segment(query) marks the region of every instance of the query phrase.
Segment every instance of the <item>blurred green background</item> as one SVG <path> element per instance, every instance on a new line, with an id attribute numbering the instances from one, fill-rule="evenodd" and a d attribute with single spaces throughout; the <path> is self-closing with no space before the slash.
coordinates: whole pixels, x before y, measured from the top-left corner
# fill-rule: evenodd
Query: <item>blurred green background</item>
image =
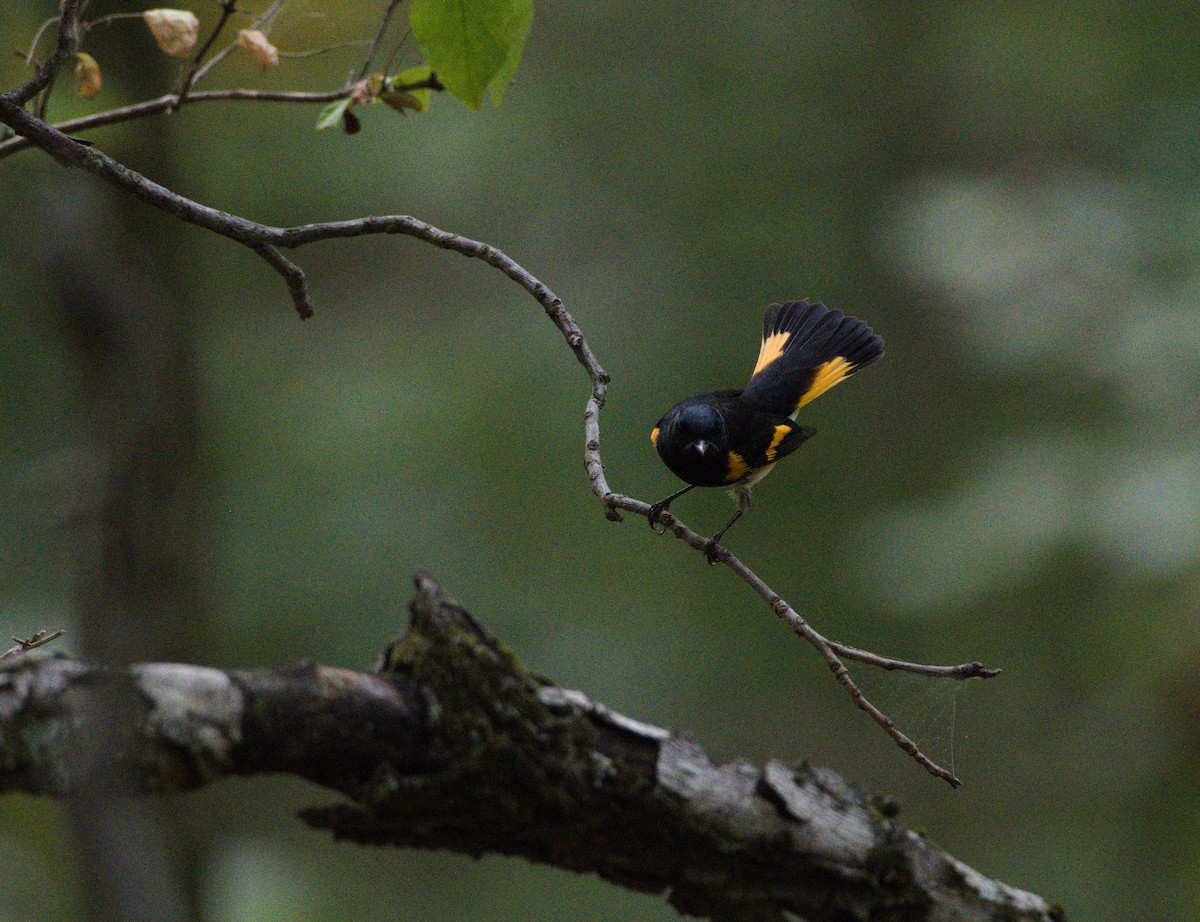
<path id="1" fill-rule="evenodd" d="M 73 480 L 95 437 L 88 387 L 47 252 L 49 239 L 142 286 L 147 325 L 168 308 L 194 392 L 181 584 L 161 587 L 173 655 L 217 666 L 286 665 L 303 658 L 362 668 L 402 625 L 414 570 L 427 569 L 531 666 L 628 714 L 687 733 L 718 759 L 810 759 L 902 802 L 901 818 L 980 871 L 1063 904 L 1072 920 L 1200 918 L 1200 816 L 1197 781 L 1200 526 L 1200 11 L 1155 3 L 660 3 L 539 5 L 522 67 L 502 109 L 471 113 L 448 97 L 405 119 L 379 105 L 363 113 L 363 133 L 313 132 L 317 108 L 214 103 L 90 134 L 100 148 L 206 204 L 275 225 L 403 212 L 500 247 L 561 295 L 613 380 L 601 431 L 612 488 L 650 502 L 677 488 L 646 439 L 654 420 L 683 395 L 746 380 L 766 302 L 808 296 L 866 319 L 887 341 L 887 359 L 803 410 L 820 435 L 755 491 L 757 503 L 728 544 L 829 637 L 909 659 L 1002 666 L 1001 678 L 958 688 L 856 671 L 867 691 L 966 783 L 955 792 L 918 769 L 846 698 L 817 658 L 730 574 L 638 519 L 607 523 L 581 469 L 584 374 L 536 303 L 494 269 L 401 237 L 320 244 L 295 254 L 309 274 L 318 316 L 300 323 L 278 278 L 248 251 L 121 198 L 30 150 L 0 162 L 0 465 L 0 628 L 6 637 L 61 626 L 79 640 Z M 675 918 L 664 901 L 518 861 L 368 850 L 331 843 L 294 819 L 296 809 L 332 798 L 294 781 L 226 782 L 173 801 L 208 920 L 593 920 Z M 73 920 L 81 902 L 66 812 L 51 801 L 8 795 L 0 806 L 0 919 Z M 56 95 L 55 119 L 166 93 L 174 76 L 135 22 L 97 30 L 89 41 L 107 81 L 94 104 Z M 288 51 L 371 35 L 382 5 L 311 2 L 291 6 L 272 35 Z M 357 63 L 357 50 L 291 62 L 265 76 L 235 58 L 208 85 L 334 88 Z M 29 2 L 0 9 L 3 88 L 25 79 L 16 56 L 54 4 Z M 684 498 L 674 510 L 703 533 L 725 522 L 730 500 L 716 491 Z"/>

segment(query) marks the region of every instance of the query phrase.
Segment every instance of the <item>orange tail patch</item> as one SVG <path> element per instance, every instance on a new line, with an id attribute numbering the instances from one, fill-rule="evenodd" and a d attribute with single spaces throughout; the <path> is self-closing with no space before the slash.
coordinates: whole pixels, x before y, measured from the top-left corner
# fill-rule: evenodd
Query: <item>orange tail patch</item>
<path id="1" fill-rule="evenodd" d="M 854 370 L 855 366 L 844 358 L 839 356 L 818 366 L 814 371 L 813 381 L 801 396 L 796 406 L 796 411 L 843 380 Z"/>
<path id="2" fill-rule="evenodd" d="M 773 332 L 763 339 L 755 368 L 753 374 L 757 374 L 780 357 L 792 335 L 791 331 Z"/>

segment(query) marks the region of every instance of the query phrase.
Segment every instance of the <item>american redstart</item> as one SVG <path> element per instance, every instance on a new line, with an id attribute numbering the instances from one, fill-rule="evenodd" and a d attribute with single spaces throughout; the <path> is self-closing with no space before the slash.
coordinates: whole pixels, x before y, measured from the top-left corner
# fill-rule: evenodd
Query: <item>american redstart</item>
<path id="1" fill-rule="evenodd" d="M 769 305 L 764 315 L 762 343 L 753 375 L 744 390 L 721 390 L 696 395 L 677 404 L 662 417 L 651 433 L 651 440 L 668 469 L 689 485 L 651 506 L 648 514 L 651 528 L 674 500 L 696 487 L 729 487 L 738 507 L 733 516 L 708 542 L 704 551 L 710 563 L 714 563 L 719 540 L 751 506 L 750 488 L 769 473 L 779 459 L 793 452 L 816 431 L 793 422 L 800 408 L 836 384 L 883 356 L 883 342 L 865 323 L 824 306 L 801 300 Z"/>

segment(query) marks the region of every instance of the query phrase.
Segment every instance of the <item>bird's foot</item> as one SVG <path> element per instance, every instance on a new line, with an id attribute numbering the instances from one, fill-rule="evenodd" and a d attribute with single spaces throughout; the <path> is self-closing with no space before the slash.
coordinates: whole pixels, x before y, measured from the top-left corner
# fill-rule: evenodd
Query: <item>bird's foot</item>
<path id="1" fill-rule="evenodd" d="M 649 525 L 657 534 L 661 534 L 665 533 L 665 525 L 662 529 L 656 528 L 659 518 L 663 513 L 667 512 L 670 502 L 667 500 L 657 502 L 651 505 L 649 509 L 648 516 Z"/>
<path id="2" fill-rule="evenodd" d="M 715 565 L 718 554 L 724 550 L 718 542 L 716 536 L 707 542 L 704 550 L 704 554 L 710 566 Z"/>

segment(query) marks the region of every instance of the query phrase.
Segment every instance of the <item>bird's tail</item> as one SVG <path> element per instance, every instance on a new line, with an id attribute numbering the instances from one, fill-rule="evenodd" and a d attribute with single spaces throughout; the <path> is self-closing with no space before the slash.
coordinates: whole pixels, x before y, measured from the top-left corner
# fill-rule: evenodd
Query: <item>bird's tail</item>
<path id="1" fill-rule="evenodd" d="M 764 316 L 763 338 L 757 364 L 749 383 L 742 393 L 742 398 L 764 411 L 793 418 L 801 407 L 850 375 L 883 356 L 883 341 L 863 322 L 838 311 L 831 311 L 822 304 L 810 304 L 803 300 L 769 305 Z"/>

